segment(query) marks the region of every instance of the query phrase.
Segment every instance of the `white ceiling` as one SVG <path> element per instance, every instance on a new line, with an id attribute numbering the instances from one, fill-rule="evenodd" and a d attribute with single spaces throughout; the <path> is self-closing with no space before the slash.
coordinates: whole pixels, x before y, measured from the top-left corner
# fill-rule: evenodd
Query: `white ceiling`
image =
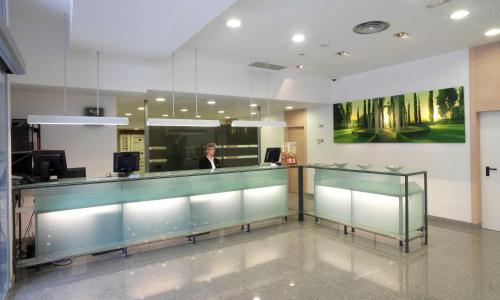
<path id="1" fill-rule="evenodd" d="M 71 37 L 71 46 L 79 48 L 98 49 L 103 52 L 108 53 L 155 59 L 166 57 L 237 0 L 96 0 L 73 0 L 73 13 Z"/>
<path id="2" fill-rule="evenodd" d="M 484 32 L 490 27 L 500 27 L 500 0 L 454 0 L 432 9 L 426 8 L 427 4 L 440 2 L 437 0 L 252 0 L 240 0 L 191 38 L 181 49 L 186 51 L 196 48 L 212 59 L 243 64 L 247 64 L 250 57 L 260 60 L 288 66 L 293 72 L 300 72 L 322 76 L 335 77 L 361 72 L 500 40 L 500 36 L 493 38 L 484 37 Z M 391 27 L 383 32 L 371 35 L 359 35 L 352 32 L 354 25 L 371 20 L 382 20 L 390 23 Z M 466 9 L 471 12 L 468 18 L 458 21 L 450 20 L 449 15 L 457 9 Z M 238 30 L 225 27 L 226 20 L 233 17 L 241 19 L 242 25 Z M 295 44 L 290 40 L 294 33 L 303 33 L 306 38 L 305 43 Z M 392 36 L 399 31 L 409 32 L 411 36 L 407 39 L 399 39 Z M 342 50 L 350 51 L 352 55 L 344 58 L 334 54 Z M 293 66 L 302 64 L 306 67 L 300 71 Z M 330 44 L 330 47 L 320 47 L 321 44 Z M 298 53 L 307 53 L 300 57 Z"/>
<path id="3" fill-rule="evenodd" d="M 146 94 L 141 96 L 121 96 L 117 97 L 117 116 L 125 116 L 125 113 L 133 113 L 129 118 L 129 126 L 126 128 L 143 128 L 144 120 L 144 112 L 137 109 L 139 107 L 144 105 L 144 99 L 148 99 L 149 117 L 157 118 L 161 118 L 163 114 L 168 114 L 168 118 L 172 118 L 172 99 L 170 93 L 155 91 L 150 91 Z M 199 94 L 198 97 L 198 114 L 203 119 L 212 119 L 225 120 L 226 115 L 233 119 L 250 119 L 250 99 L 241 97 Z M 175 100 L 175 118 L 195 118 L 196 115 L 195 94 L 191 93 L 176 93 Z M 295 109 L 309 108 L 318 104 L 312 103 L 297 102 L 287 101 L 274 101 L 270 100 L 269 111 L 271 115 L 285 111 L 287 106 L 291 106 Z M 262 99 L 254 98 L 252 103 L 257 103 L 260 108 L 260 115 L 262 120 L 267 119 L 267 99 Z M 166 102 L 158 102 L 154 100 L 159 96 L 166 97 Z M 216 100 L 216 105 L 210 105 L 207 104 L 207 100 Z M 181 112 L 181 108 L 187 108 L 189 112 Z M 252 112 L 257 112 L 257 108 L 252 108 Z M 224 114 L 217 113 L 219 110 L 223 110 Z M 253 115 L 254 121 L 259 115 Z"/>

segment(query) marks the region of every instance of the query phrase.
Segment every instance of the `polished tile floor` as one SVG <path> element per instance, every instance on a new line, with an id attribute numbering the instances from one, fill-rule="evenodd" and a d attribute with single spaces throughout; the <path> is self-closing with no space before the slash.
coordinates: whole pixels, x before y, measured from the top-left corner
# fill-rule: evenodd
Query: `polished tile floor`
<path id="1" fill-rule="evenodd" d="M 432 222 L 430 229 L 430 244 L 425 248 L 418 239 L 412 243 L 412 251 L 408 254 L 402 252 L 396 241 L 361 232 L 344 235 L 339 226 L 326 222 L 317 225 L 309 218 L 303 223 L 292 220 L 285 222 L 274 221 L 253 226 L 251 233 L 239 232 L 239 228 L 217 232 L 200 238 L 195 246 L 182 239 L 131 248 L 129 258 L 122 258 L 118 252 L 94 257 L 90 256 L 77 258 L 72 265 L 64 267 L 46 267 L 37 272 L 28 270 L 18 276 L 23 277 L 9 295 L 9 299 L 255 299 L 482 299 L 500 299 L 500 233 L 452 224 Z"/>

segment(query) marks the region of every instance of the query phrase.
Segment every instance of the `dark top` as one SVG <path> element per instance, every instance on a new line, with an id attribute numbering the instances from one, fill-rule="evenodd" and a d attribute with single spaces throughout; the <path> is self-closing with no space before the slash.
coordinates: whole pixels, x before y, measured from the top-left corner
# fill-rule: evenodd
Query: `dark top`
<path id="1" fill-rule="evenodd" d="M 208 158 L 205 156 L 199 160 L 199 169 L 212 169 L 212 166 Z M 214 164 L 216 168 L 220 168 L 221 166 L 220 160 L 214 157 Z"/>

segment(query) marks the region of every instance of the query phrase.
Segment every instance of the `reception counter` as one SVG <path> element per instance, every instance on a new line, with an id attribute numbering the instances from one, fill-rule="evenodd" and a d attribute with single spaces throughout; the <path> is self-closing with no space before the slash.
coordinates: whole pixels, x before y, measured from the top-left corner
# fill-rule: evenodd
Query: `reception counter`
<path id="1" fill-rule="evenodd" d="M 371 168 L 364 170 L 357 167 L 352 168 L 348 167 L 344 168 L 330 166 L 312 165 L 315 170 L 314 179 L 314 209 L 305 213 L 318 218 L 322 218 L 344 225 L 347 234 L 347 226 L 398 239 L 408 253 L 410 241 L 420 237 L 424 237 L 424 243 L 427 244 L 427 171 L 415 171 L 404 169 L 397 171 L 391 171 L 385 168 Z"/>
<path id="2" fill-rule="evenodd" d="M 14 192 L 18 199 L 23 192 L 31 189 L 35 200 L 35 257 L 18 261 L 18 266 L 39 264 L 74 256 L 120 249 L 126 250 L 127 246 L 185 236 L 195 241 L 196 235 L 214 230 L 247 224 L 268 219 L 288 216 L 288 167 L 244 167 L 218 169 L 213 172 L 209 170 L 199 170 L 153 173 L 132 177 L 79 178 L 14 186 Z"/>

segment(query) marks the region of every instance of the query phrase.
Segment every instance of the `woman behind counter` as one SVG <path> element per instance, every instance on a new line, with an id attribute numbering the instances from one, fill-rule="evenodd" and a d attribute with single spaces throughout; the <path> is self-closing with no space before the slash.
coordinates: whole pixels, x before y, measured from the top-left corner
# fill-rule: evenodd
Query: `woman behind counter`
<path id="1" fill-rule="evenodd" d="M 215 143 L 208 143 L 205 148 L 205 152 L 206 156 L 200 159 L 199 164 L 199 169 L 214 169 L 222 167 L 220 161 L 216 158 L 215 157 L 216 147 Z"/>

